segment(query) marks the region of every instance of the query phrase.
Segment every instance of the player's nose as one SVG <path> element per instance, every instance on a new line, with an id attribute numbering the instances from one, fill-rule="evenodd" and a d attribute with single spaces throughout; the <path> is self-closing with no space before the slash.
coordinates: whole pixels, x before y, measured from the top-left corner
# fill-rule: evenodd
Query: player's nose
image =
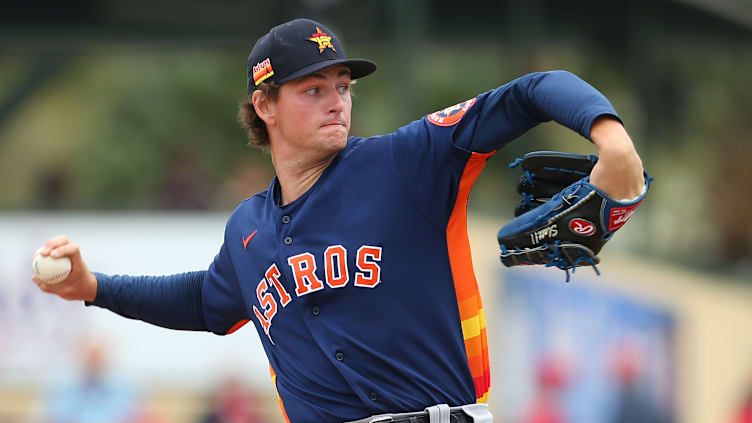
<path id="1" fill-rule="evenodd" d="M 328 104 L 328 111 L 331 113 L 339 113 L 343 111 L 345 106 L 345 100 L 342 94 L 336 88 L 329 91 L 329 95 L 327 96 Z"/>

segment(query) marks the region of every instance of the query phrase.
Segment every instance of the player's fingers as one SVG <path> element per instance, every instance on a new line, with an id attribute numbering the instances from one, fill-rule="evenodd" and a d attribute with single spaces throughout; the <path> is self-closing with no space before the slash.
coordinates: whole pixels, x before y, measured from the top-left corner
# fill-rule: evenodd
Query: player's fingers
<path id="1" fill-rule="evenodd" d="M 59 235 L 52 238 L 45 242 L 45 244 L 41 247 L 40 252 L 41 255 L 49 255 L 52 250 L 56 248 L 69 242 L 67 236 L 63 235 Z"/>
<path id="2" fill-rule="evenodd" d="M 48 293 L 51 292 L 50 287 L 49 285 L 45 283 L 40 280 L 35 276 L 33 276 L 32 279 L 34 282 L 39 288 L 41 290 Z"/>
<path id="3" fill-rule="evenodd" d="M 43 292 L 48 293 L 56 293 L 55 289 L 54 288 L 55 285 L 50 285 L 43 282 L 42 281 L 39 285 L 40 288 Z"/>
<path id="4" fill-rule="evenodd" d="M 50 250 L 49 254 L 53 257 L 57 257 L 70 256 L 74 255 L 79 252 L 79 247 L 77 243 L 68 243 Z"/>

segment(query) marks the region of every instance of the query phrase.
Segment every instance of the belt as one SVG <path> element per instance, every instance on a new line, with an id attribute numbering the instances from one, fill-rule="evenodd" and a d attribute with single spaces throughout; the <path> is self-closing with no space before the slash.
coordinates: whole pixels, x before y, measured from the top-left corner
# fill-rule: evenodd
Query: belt
<path id="1" fill-rule="evenodd" d="M 347 422 L 348 423 L 492 423 L 493 416 L 489 413 L 487 404 L 471 404 L 462 406 L 450 407 L 445 404 L 441 404 L 436 406 L 428 407 L 424 411 L 377 415 L 355 421 Z"/>
<path id="2" fill-rule="evenodd" d="M 429 413 L 424 411 L 425 412 L 404 413 L 388 416 L 372 418 L 368 423 L 430 423 Z M 461 410 L 450 413 L 450 423 L 473 423 L 473 419 Z"/>

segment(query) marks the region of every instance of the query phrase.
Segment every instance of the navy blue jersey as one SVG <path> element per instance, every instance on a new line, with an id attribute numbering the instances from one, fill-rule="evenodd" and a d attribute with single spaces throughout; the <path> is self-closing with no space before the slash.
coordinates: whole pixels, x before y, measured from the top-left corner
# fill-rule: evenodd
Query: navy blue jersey
<path id="1" fill-rule="evenodd" d="M 241 203 L 228 222 L 223 250 L 212 265 L 203 284 L 203 301 L 207 326 L 216 333 L 227 333 L 249 319 L 255 323 L 276 378 L 276 386 L 290 421 L 342 421 L 393 410 L 418 410 L 435 403 L 466 404 L 484 396 L 488 387 L 488 361 L 480 301 L 470 265 L 462 273 L 454 269 L 470 261 L 464 222 L 468 189 L 487 157 L 464 151 L 441 139 L 451 133 L 422 119 L 391 135 L 367 139 L 353 138 L 309 191 L 286 207 L 279 207 L 274 199 L 275 179 L 269 189 Z M 419 149 L 408 143 L 424 143 Z"/>
<path id="2" fill-rule="evenodd" d="M 489 157 L 500 147 L 540 122 L 553 119 L 587 136 L 595 117 L 616 112 L 599 93 L 568 73 L 532 74 L 411 123 L 390 134 L 366 139 L 352 137 L 308 192 L 283 208 L 276 199 L 279 181 L 240 204 L 227 223 L 223 246 L 200 283 L 202 319 L 206 329 L 218 334 L 232 333 L 250 320 L 256 327 L 267 355 L 283 413 L 290 422 L 329 422 L 353 420 L 380 413 L 413 411 L 444 402 L 452 406 L 486 401 L 490 384 L 489 363 L 484 312 L 473 269 L 466 225 L 468 194 Z M 109 281 L 103 278 L 96 303 L 107 303 Z M 141 306 L 138 312 L 118 312 L 138 319 Z"/>

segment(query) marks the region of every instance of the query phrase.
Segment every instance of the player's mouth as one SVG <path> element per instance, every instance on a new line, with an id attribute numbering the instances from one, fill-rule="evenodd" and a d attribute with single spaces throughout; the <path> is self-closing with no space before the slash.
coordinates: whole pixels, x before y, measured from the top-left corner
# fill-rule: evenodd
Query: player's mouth
<path id="1" fill-rule="evenodd" d="M 323 124 L 322 123 L 322 127 L 335 127 L 339 126 L 346 127 L 344 123 L 339 121 L 330 121 Z"/>

